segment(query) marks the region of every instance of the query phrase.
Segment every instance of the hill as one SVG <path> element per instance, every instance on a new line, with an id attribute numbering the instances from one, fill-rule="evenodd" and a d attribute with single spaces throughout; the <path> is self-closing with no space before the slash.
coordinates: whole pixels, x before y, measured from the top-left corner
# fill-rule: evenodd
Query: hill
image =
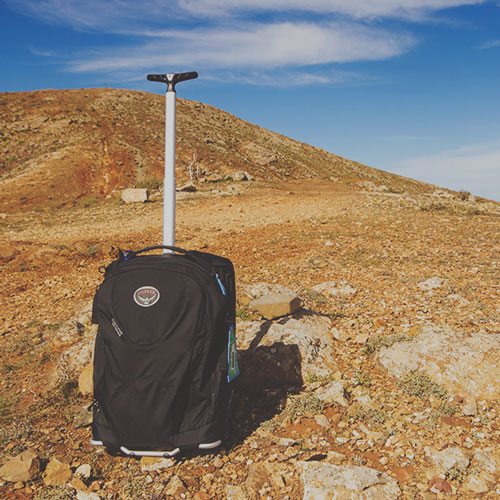
<path id="1" fill-rule="evenodd" d="M 241 374 L 235 381 L 230 434 L 218 451 L 200 455 L 185 454 L 175 459 L 129 459 L 108 454 L 90 444 L 92 389 L 89 378 L 97 326 L 91 323 L 92 298 L 102 279 L 102 268 L 116 258 L 116 249 L 139 249 L 161 241 L 162 205 L 159 195 L 147 203 L 125 203 L 104 193 L 129 184 L 154 181 L 161 163 L 161 127 L 141 126 L 139 118 L 162 121 L 163 98 L 140 93 L 96 91 L 42 92 L 7 95 L 4 141 L 7 161 L 2 176 L 0 266 L 0 498 L 7 500 L 91 499 L 112 500 L 190 499 L 195 500 L 311 500 L 316 498 L 413 500 L 498 498 L 500 479 L 500 272 L 500 205 L 382 173 L 273 134 L 203 105 L 181 101 L 181 106 L 221 122 L 216 127 L 191 133 L 179 117 L 186 166 L 194 146 L 206 131 L 210 142 L 198 151 L 206 182 L 195 192 L 178 196 L 176 244 L 229 257 L 234 264 L 237 284 L 236 334 Z M 292 316 L 265 319 L 248 304 L 253 297 L 285 290 L 304 301 L 304 308 Z M 237 163 L 243 154 L 237 147 L 223 151 L 222 143 L 252 133 L 256 139 L 242 150 L 248 160 L 257 143 L 270 152 L 282 144 L 288 159 L 289 177 L 282 164 Z M 259 179 L 255 182 L 214 182 L 233 170 L 244 169 Z M 325 170 L 300 171 L 299 161 L 325 157 Z M 79 105 L 78 115 L 73 114 L 76 96 L 94 101 Z M 141 108 L 153 101 L 159 108 L 151 115 Z M 134 118 L 125 117 L 134 108 Z"/>
<path id="2" fill-rule="evenodd" d="M 2 143 L 0 154 L 0 186 L 4 211 L 24 206 L 61 206 L 90 197 L 103 198 L 124 187 L 149 187 L 159 185 L 163 176 L 164 126 L 164 96 L 135 91 L 108 89 L 78 89 L 0 94 L 0 136 Z M 188 168 L 193 163 L 205 178 L 219 179 L 243 169 L 259 180 L 277 180 L 307 178 L 330 179 L 356 184 L 364 180 L 384 185 L 396 192 L 416 192 L 430 189 L 428 185 L 368 167 L 256 126 L 211 106 L 178 98 L 177 113 L 177 155 L 176 172 L 179 184 L 188 179 Z"/>

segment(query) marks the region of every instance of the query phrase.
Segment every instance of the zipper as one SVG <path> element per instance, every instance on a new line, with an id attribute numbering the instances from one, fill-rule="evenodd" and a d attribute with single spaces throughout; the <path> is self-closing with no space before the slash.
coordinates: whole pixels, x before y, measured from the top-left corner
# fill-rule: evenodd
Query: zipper
<path id="1" fill-rule="evenodd" d="M 215 277 L 219 285 L 224 296 L 228 295 L 227 294 L 226 290 L 221 280 L 220 279 L 218 274 L 216 272 Z"/>

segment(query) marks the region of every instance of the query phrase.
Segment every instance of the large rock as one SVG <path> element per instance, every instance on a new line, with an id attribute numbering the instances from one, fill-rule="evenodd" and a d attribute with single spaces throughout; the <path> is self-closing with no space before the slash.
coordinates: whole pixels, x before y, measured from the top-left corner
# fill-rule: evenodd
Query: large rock
<path id="1" fill-rule="evenodd" d="M 377 355 L 378 360 L 388 370 L 391 375 L 401 378 L 407 374 L 417 370 L 425 373 L 434 381 L 440 384 L 453 393 L 467 393 L 472 395 L 477 399 L 496 400 L 500 399 L 500 365 L 498 361 L 500 357 L 500 334 L 485 334 L 481 333 L 467 334 L 456 332 L 445 326 L 426 325 L 420 335 L 416 336 L 412 342 L 399 342 L 389 347 L 383 347 Z"/>
<path id="2" fill-rule="evenodd" d="M 147 201 L 149 197 L 149 193 L 147 189 L 143 188 L 127 188 L 121 192 L 121 199 L 126 203 L 143 203 Z"/>
<path id="3" fill-rule="evenodd" d="M 311 313 L 305 313 L 298 317 L 287 317 L 275 322 L 268 321 L 264 322 L 239 322 L 237 336 L 238 348 L 240 352 L 242 380 L 255 387 L 272 387 L 299 386 L 303 384 L 303 378 L 309 375 L 328 376 L 337 371 L 337 367 L 333 350 L 333 338 L 331 334 L 331 322 L 329 318 Z"/>
<path id="4" fill-rule="evenodd" d="M 93 363 L 89 363 L 81 372 L 78 379 L 78 387 L 81 394 L 85 396 L 92 395 L 93 393 Z"/>
<path id="5" fill-rule="evenodd" d="M 61 462 L 56 458 L 54 457 L 50 459 L 50 460 L 43 474 L 43 481 L 46 486 L 52 486 L 64 484 L 71 480 L 72 476 L 72 472 L 69 465 Z"/>
<path id="6" fill-rule="evenodd" d="M 29 449 L 7 461 L 0 469 L 0 478 L 5 481 L 14 482 L 25 482 L 34 479 L 38 476 L 40 469 L 40 461 L 35 451 L 30 449 Z"/>
<path id="7" fill-rule="evenodd" d="M 398 498 L 401 491 L 396 481 L 386 474 L 370 468 L 357 466 L 341 466 L 310 462 L 299 462 L 298 466 L 301 470 L 303 486 L 303 500 L 356 500 L 394 500 Z"/>
<path id="8" fill-rule="evenodd" d="M 294 295 L 282 294 L 271 294 L 269 295 L 264 295 L 259 298 L 252 301 L 248 306 L 261 314 L 266 319 L 272 319 L 288 315 L 293 314 L 302 308 L 304 303 L 300 298 Z"/>

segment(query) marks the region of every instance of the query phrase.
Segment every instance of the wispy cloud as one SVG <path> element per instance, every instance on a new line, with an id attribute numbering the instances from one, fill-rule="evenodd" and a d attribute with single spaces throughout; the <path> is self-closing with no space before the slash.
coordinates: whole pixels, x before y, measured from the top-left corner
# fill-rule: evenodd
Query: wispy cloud
<path id="1" fill-rule="evenodd" d="M 412 36 L 393 34 L 381 29 L 353 24 L 336 24 L 318 25 L 310 23 L 280 23 L 278 24 L 250 24 L 236 28 L 212 28 L 187 31 L 174 30 L 155 33 L 155 37 L 140 46 L 109 51 L 102 55 L 91 55 L 82 57 L 70 63 L 70 69 L 75 72 L 92 71 L 106 72 L 127 69 L 142 70 L 158 66 L 181 67 L 192 66 L 217 69 L 271 69 L 295 66 L 301 67 L 361 60 L 377 60 L 392 57 L 401 53 L 414 43 Z"/>
<path id="2" fill-rule="evenodd" d="M 393 23 L 390 29 L 384 29 L 372 19 L 397 18 L 420 20 L 431 13 L 447 8 L 481 3 L 488 0 L 312 0 L 195 0 L 105 0 L 4 0 L 7 4 L 21 12 L 49 23 L 66 25 L 78 30 L 110 34 L 129 35 L 128 47 L 117 43 L 71 56 L 64 68 L 72 72 L 91 72 L 112 78 L 116 75 L 130 80 L 136 78 L 138 72 L 166 67 L 176 70 L 195 68 L 239 73 L 240 81 L 259 84 L 267 79 L 269 83 L 276 80 L 271 72 L 281 68 L 296 75 L 288 79 L 289 84 L 316 84 L 339 83 L 339 78 L 345 81 L 357 81 L 352 73 L 348 78 L 332 66 L 350 62 L 387 59 L 403 54 L 417 43 L 416 37 L 407 31 L 396 30 Z M 323 74 L 314 70 L 322 66 Z M 257 15 L 261 22 L 254 22 Z M 358 80 L 365 80 L 360 74 Z"/>
<path id="3" fill-rule="evenodd" d="M 500 47 L 500 40 L 492 40 L 485 42 L 478 48 L 483 49 L 489 49 L 497 47 Z"/>
<path id="4" fill-rule="evenodd" d="M 299 0 L 171 0 L 167 2 L 163 0 L 105 0 L 4 0 L 21 11 L 52 23 L 62 23 L 81 29 L 92 29 L 110 32 L 122 31 L 132 27 L 153 23 L 165 23 L 172 19 L 188 18 L 192 19 L 237 16 L 243 16 L 248 13 L 291 12 L 341 15 L 357 19 L 391 18 L 403 18 L 414 20 L 440 10 L 460 6 L 484 3 L 489 0 L 310 0 L 306 2 Z"/>
<path id="5" fill-rule="evenodd" d="M 500 139 L 481 143 L 463 146 L 454 150 L 443 151 L 437 154 L 411 158 L 404 160 L 390 169 L 397 173 L 445 187 L 457 190 L 464 189 L 475 194 L 500 201 L 498 186 L 500 186 Z"/>
<path id="6" fill-rule="evenodd" d="M 415 19 L 432 12 L 448 8 L 464 5 L 472 5 L 482 3 L 488 0 L 355 0 L 310 0 L 306 2 L 302 0 L 179 0 L 179 5 L 193 15 L 206 15 L 217 16 L 242 12 L 269 11 L 287 11 L 292 10 L 306 12 L 312 12 L 324 14 L 341 14 L 360 19 L 364 18 L 393 17 Z"/>

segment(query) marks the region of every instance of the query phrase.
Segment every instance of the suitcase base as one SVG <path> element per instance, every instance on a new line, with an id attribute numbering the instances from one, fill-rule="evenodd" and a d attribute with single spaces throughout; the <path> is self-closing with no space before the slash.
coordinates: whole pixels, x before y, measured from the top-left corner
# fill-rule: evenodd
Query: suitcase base
<path id="1" fill-rule="evenodd" d="M 120 451 L 124 454 L 132 457 L 136 456 L 151 457 L 161 457 L 168 458 L 177 455 L 180 451 L 179 447 L 173 450 L 165 451 L 146 451 L 130 450 L 124 446 L 120 446 Z M 202 443 L 198 445 L 198 450 L 205 450 L 212 449 L 216 448 L 221 445 L 222 440 L 218 440 L 210 443 Z M 104 442 L 91 439 L 89 444 L 96 446 L 104 446 Z"/>

